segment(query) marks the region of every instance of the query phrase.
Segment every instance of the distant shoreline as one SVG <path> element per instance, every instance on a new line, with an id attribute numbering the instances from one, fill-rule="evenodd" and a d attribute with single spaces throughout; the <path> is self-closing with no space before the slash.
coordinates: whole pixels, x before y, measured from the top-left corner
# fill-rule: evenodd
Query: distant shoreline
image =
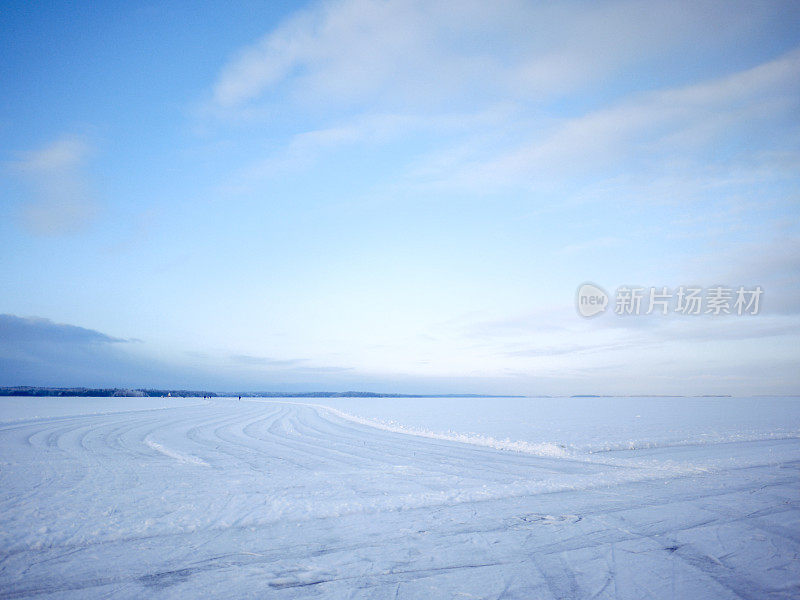
<path id="1" fill-rule="evenodd" d="M 0 396 L 47 397 L 208 397 L 244 397 L 277 398 L 391 398 L 522 398 L 527 396 L 517 395 L 452 394 L 406 394 L 351 391 L 338 392 L 219 392 L 173 389 L 129 388 L 93 388 L 75 387 L 71 388 L 27 386 L 16 386 L 12 387 L 0 387 Z"/>
<path id="2" fill-rule="evenodd" d="M 530 394 L 526 395 L 458 393 L 452 394 L 424 394 L 386 393 L 362 391 L 324 391 L 302 392 L 258 391 L 214 391 L 152 388 L 99 388 L 75 387 L 12 386 L 0 387 L 0 397 L 18 396 L 23 397 L 190 397 L 223 398 L 235 397 L 250 398 L 529 398 L 533 399 L 562 398 L 588 399 L 623 398 L 731 398 L 738 397 L 731 394 L 700 394 L 692 395 L 670 394 L 589 394 L 557 395 Z M 746 397 L 792 397 L 797 395 L 754 394 Z"/>

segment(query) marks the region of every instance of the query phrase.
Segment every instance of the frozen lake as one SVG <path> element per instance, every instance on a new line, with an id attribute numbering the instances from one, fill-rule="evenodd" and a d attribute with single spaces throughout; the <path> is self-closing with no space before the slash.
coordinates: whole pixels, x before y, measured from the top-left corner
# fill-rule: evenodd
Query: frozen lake
<path id="1" fill-rule="evenodd" d="M 0 598 L 184 598 L 188 597 L 293 598 L 790 598 L 800 596 L 800 398 L 309 399 L 270 399 L 0 398 Z"/>

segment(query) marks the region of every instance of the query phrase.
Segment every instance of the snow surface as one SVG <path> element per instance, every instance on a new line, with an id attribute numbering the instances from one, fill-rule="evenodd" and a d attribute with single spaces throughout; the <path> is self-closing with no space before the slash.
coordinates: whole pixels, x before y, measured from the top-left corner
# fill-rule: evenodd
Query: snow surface
<path id="1" fill-rule="evenodd" d="M 0 403 L 0 598 L 196 598 L 794 598 L 800 594 L 800 399 L 409 399 L 239 400 L 1 398 Z"/>

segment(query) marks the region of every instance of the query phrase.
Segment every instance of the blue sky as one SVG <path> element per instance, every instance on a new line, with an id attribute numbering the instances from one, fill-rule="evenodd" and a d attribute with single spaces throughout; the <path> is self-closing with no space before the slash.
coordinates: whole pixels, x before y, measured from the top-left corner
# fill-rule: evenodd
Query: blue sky
<path id="1" fill-rule="evenodd" d="M 800 11 L 796 2 L 408 2 L 349 0 L 336 2 L 284 3 L 4 3 L 0 15 L 0 226 L 0 385 L 102 385 L 276 390 L 353 389 L 418 393 L 611 394 L 798 393 L 800 373 L 800 193 Z M 585 320 L 575 310 L 576 289 L 588 280 L 613 293 L 619 286 L 764 288 L 759 315 L 617 316 L 613 311 Z"/>

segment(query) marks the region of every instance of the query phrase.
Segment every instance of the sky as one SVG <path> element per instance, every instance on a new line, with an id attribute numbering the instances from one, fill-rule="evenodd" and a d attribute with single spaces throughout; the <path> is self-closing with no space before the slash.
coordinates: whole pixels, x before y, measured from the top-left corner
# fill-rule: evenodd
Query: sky
<path id="1" fill-rule="evenodd" d="M 762 1 L 585 2 L 340 0 L 323 2 L 3 2 L 0 16 L 0 385 L 145 387 L 231 390 L 518 394 L 798 394 L 800 388 L 800 4 Z M 731 290 L 730 314 L 683 314 L 676 308 L 681 288 Z M 588 281 L 608 294 L 607 310 L 587 319 L 576 310 L 577 288 Z M 736 314 L 736 292 L 761 289 L 758 310 Z M 650 288 L 665 289 L 672 301 L 666 312 L 647 310 Z M 625 312 L 620 291 L 644 289 L 640 314 Z"/>

